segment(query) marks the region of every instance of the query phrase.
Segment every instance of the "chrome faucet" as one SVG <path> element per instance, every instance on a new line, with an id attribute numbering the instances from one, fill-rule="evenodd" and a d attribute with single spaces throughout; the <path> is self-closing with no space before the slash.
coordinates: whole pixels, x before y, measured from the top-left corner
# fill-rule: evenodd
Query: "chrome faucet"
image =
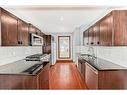
<path id="1" fill-rule="evenodd" d="M 94 48 L 90 46 L 88 50 L 88 54 L 92 57 L 93 60 L 95 56 Z"/>

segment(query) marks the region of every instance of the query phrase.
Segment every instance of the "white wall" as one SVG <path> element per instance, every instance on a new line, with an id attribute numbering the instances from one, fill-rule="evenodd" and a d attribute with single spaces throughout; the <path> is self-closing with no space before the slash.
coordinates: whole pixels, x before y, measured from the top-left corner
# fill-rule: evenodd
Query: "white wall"
<path id="1" fill-rule="evenodd" d="M 42 47 L 40 46 L 31 46 L 25 47 L 22 46 L 18 47 L 0 47 L 0 66 L 3 65 L 14 62 L 15 61 L 22 59 L 29 55 L 40 53 L 42 53 Z"/>

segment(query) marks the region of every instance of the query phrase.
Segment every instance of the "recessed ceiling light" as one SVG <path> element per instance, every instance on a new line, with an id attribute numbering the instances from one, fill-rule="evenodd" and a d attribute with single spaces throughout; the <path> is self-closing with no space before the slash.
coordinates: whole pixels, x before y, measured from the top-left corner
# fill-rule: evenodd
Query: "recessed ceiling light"
<path id="1" fill-rule="evenodd" d="M 61 15 L 60 20 L 61 21 L 65 20 L 64 19 Z"/>

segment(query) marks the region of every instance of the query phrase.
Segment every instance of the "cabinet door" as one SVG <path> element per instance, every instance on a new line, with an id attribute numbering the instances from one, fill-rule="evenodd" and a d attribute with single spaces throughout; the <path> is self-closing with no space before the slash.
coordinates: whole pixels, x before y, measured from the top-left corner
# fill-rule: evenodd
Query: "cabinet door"
<path id="1" fill-rule="evenodd" d="M 46 35 L 40 31 L 40 36 L 43 37 L 44 40 L 44 35 Z"/>
<path id="2" fill-rule="evenodd" d="M 101 20 L 100 23 L 100 45 L 105 45 L 105 40 L 106 30 L 106 26 L 105 28 L 106 24 L 105 26 L 105 20 Z"/>
<path id="3" fill-rule="evenodd" d="M 89 45 L 94 45 L 94 34 L 93 27 L 90 27 L 89 30 Z"/>
<path id="4" fill-rule="evenodd" d="M 43 53 L 46 54 L 51 54 L 51 45 L 45 45 L 47 46 L 43 46 Z"/>
<path id="5" fill-rule="evenodd" d="M 51 43 L 51 35 L 47 35 L 47 40 L 46 41 L 47 45 L 50 45 Z"/>
<path id="6" fill-rule="evenodd" d="M 91 45 L 92 39 L 92 35 L 90 27 L 88 30 L 89 32 L 89 45 Z"/>
<path id="7" fill-rule="evenodd" d="M 28 28 L 28 24 L 23 21 L 19 19 L 18 20 L 18 44 L 24 46 L 28 46 L 29 44 L 29 37 Z"/>
<path id="8" fill-rule="evenodd" d="M 93 25 L 92 33 L 93 41 L 93 45 L 96 45 L 96 25 Z"/>
<path id="9" fill-rule="evenodd" d="M 86 63 L 82 62 L 81 67 L 81 74 L 83 78 L 84 80 L 85 78 L 85 64 Z"/>
<path id="10" fill-rule="evenodd" d="M 41 32 L 37 27 L 36 29 L 37 35 L 41 36 Z"/>
<path id="11" fill-rule="evenodd" d="M 50 67 L 49 62 L 43 69 L 40 73 L 38 77 L 39 84 L 37 85 L 39 85 L 39 89 L 49 89 L 49 72 L 50 68 L 49 70 Z"/>
<path id="12" fill-rule="evenodd" d="M 79 59 L 78 61 L 78 69 L 81 74 L 81 63 Z"/>
<path id="13" fill-rule="evenodd" d="M 46 45 L 46 37 L 47 39 L 46 35 L 43 35 L 43 43 L 45 47 Z"/>
<path id="14" fill-rule="evenodd" d="M 85 35 L 86 39 L 85 38 L 86 41 L 86 45 L 89 45 L 89 31 L 87 29 L 86 33 L 86 37 Z"/>
<path id="15" fill-rule="evenodd" d="M 121 11 L 116 10 L 118 11 L 113 11 L 114 23 L 114 45 L 117 46 L 117 45 L 122 46 L 127 45 L 127 35 L 126 37 L 127 33 L 127 11 L 125 10 L 119 10 Z"/>
<path id="16" fill-rule="evenodd" d="M 86 47 L 87 46 L 89 42 L 88 39 L 89 35 L 88 34 L 89 31 L 87 30 L 83 32 L 83 43 Z"/>
<path id="17" fill-rule="evenodd" d="M 2 37 L 1 35 L 2 39 L 2 46 L 17 46 L 18 45 L 17 32 L 17 18 L 8 12 L 4 10 L 2 10 L 1 17 L 1 33 Z"/>
<path id="18" fill-rule="evenodd" d="M 45 35 L 43 36 L 44 42 L 45 47 L 47 45 L 51 45 L 51 35 Z"/>
<path id="19" fill-rule="evenodd" d="M 43 49 L 43 53 L 50 54 L 51 52 L 51 35 L 44 35 L 43 38 L 43 42 L 44 44 Z"/>
<path id="20" fill-rule="evenodd" d="M 99 45 L 100 43 L 100 27 L 99 23 L 96 23 L 93 28 L 94 34 L 94 45 Z"/>
<path id="21" fill-rule="evenodd" d="M 103 18 L 100 22 L 100 39 L 101 45 L 105 45 L 103 46 L 107 45 L 105 46 L 111 46 L 112 44 L 112 34 L 113 30 L 112 32 L 113 27 L 112 29 L 113 25 L 113 17 L 111 12 L 110 14 L 109 14 Z"/>
<path id="22" fill-rule="evenodd" d="M 95 68 L 90 65 L 88 64 L 90 63 L 86 63 L 86 67 L 85 80 L 86 84 L 89 90 L 90 89 L 98 89 L 98 72 Z"/>
<path id="23" fill-rule="evenodd" d="M 33 33 L 36 34 L 36 28 L 31 24 L 29 24 L 29 33 Z"/>

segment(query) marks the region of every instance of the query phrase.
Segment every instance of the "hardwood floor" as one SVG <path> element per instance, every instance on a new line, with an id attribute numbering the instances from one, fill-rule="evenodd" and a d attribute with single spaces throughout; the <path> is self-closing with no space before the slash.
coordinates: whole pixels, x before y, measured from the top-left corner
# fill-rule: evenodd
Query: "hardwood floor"
<path id="1" fill-rule="evenodd" d="M 81 90 L 86 89 L 87 89 L 85 85 L 84 81 L 81 77 L 79 72 L 78 71 L 78 70 L 74 64 L 72 63 L 74 62 L 58 62 L 54 65 L 56 66 L 52 66 L 50 72 L 50 88 L 51 90 L 55 89 L 56 90 L 61 90 L 59 89 L 64 90 L 74 90 L 78 89 L 76 90 L 83 89 Z"/>

